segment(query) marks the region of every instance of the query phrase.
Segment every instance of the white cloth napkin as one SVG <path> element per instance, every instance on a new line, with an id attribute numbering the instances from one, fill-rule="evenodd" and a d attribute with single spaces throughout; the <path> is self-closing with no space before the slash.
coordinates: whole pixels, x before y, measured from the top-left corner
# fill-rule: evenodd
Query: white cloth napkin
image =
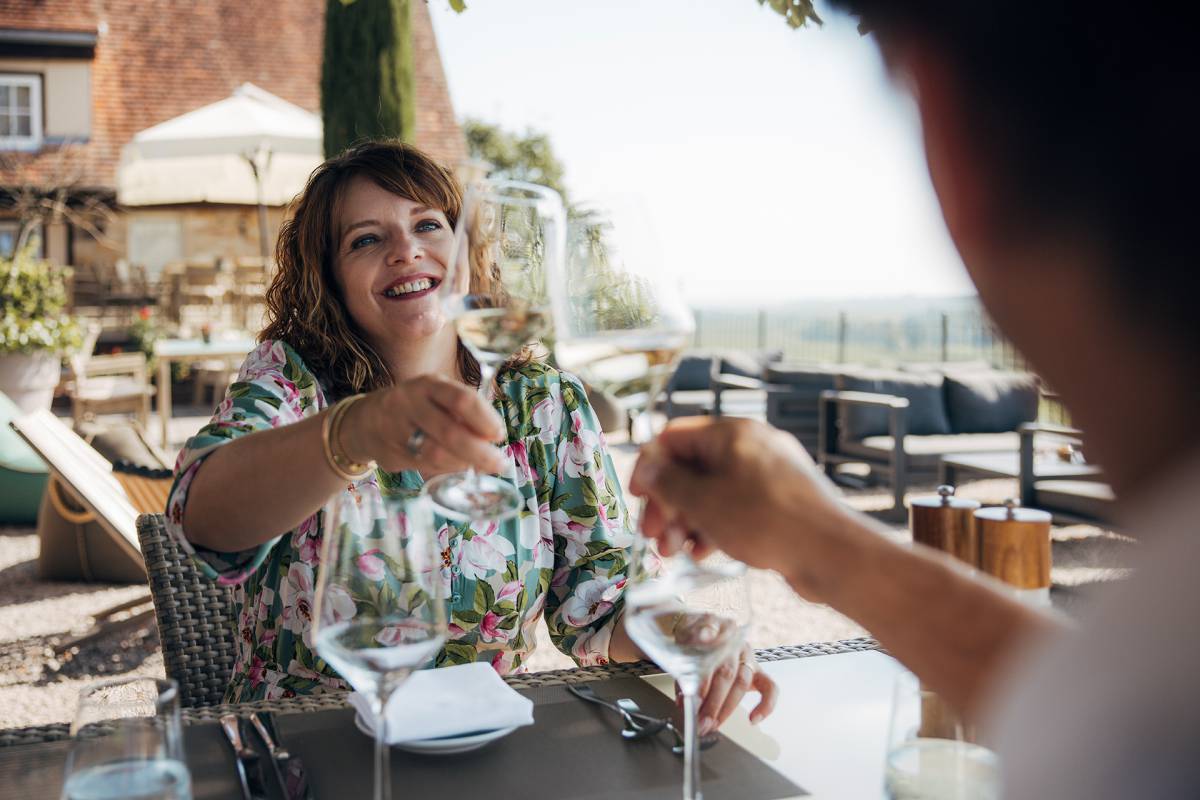
<path id="1" fill-rule="evenodd" d="M 533 703 L 506 684 L 489 664 L 480 661 L 474 663 L 414 672 L 394 693 L 387 705 L 389 743 L 463 735 L 470 733 L 533 724 Z M 375 717 L 370 698 L 358 692 L 349 694 L 349 702 L 360 714 L 366 727 L 374 733 Z"/>

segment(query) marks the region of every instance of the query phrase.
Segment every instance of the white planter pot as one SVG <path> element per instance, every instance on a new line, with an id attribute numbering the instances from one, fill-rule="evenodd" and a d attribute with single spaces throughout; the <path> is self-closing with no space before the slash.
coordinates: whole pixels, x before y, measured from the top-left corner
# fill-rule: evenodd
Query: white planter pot
<path id="1" fill-rule="evenodd" d="M 39 352 L 31 354 L 16 354 L 0 356 L 0 390 L 25 413 L 50 408 L 54 390 L 60 379 L 60 358 L 56 353 Z"/>

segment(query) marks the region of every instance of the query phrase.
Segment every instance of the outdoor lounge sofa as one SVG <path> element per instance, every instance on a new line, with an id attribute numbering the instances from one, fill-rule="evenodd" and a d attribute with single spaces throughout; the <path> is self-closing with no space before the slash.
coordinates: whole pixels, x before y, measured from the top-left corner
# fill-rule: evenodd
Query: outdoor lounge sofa
<path id="1" fill-rule="evenodd" d="M 1035 423 L 1020 425 L 1020 497 L 1022 505 L 1049 512 L 1056 524 L 1085 524 L 1112 527 L 1116 521 L 1115 506 L 1116 498 L 1112 488 L 1099 477 L 1039 479 L 1035 474 L 1036 438 L 1039 434 L 1053 435 L 1077 449 L 1083 446 L 1082 432 L 1073 428 Z"/>
<path id="2" fill-rule="evenodd" d="M 942 371 L 918 371 L 850 370 L 836 376 L 837 389 L 821 392 L 817 459 L 826 473 L 836 478 L 839 466 L 850 463 L 868 464 L 872 476 L 891 484 L 894 501 L 890 516 L 898 518 L 905 514 L 903 499 L 911 481 L 933 481 L 943 455 L 983 452 L 1017 451 L 1020 446 L 1019 426 L 1038 418 L 1039 388 L 1035 376 L 973 367 L 957 370 L 950 364 Z"/>

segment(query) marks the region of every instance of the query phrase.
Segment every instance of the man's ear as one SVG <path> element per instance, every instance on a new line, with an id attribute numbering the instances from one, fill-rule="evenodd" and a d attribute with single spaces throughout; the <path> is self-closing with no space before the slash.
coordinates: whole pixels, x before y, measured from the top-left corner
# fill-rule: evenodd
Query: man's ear
<path id="1" fill-rule="evenodd" d="M 886 55 L 895 74 L 907 83 L 916 101 L 921 121 L 928 168 L 950 234 L 969 268 L 988 247 L 995 230 L 994 196 L 989 191 L 987 148 L 970 125 L 967 112 L 971 101 L 948 61 L 929 48 L 916 43 L 887 47 Z"/>

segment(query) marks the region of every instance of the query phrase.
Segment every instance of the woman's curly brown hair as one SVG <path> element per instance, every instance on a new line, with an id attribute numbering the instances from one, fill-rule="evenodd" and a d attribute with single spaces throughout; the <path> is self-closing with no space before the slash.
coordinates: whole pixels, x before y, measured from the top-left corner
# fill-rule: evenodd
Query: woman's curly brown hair
<path id="1" fill-rule="evenodd" d="M 321 380 L 325 389 L 335 398 L 389 386 L 393 381 L 387 366 L 348 313 L 333 273 L 337 236 L 335 215 L 342 195 L 353 178 L 362 175 L 393 194 L 443 211 L 452 227 L 456 224 L 462 207 L 462 191 L 452 172 L 413 146 L 396 141 L 368 141 L 356 145 L 319 166 L 310 176 L 305 188 L 290 206 L 289 218 L 282 225 L 276 247 L 277 270 L 266 294 L 267 322 L 258 341 L 282 340 L 292 347 Z M 473 386 L 480 382 L 479 364 L 459 341 L 457 362 L 461 377 Z M 471 284 L 476 292 L 495 285 L 495 268 L 481 268 L 473 258 Z M 529 359 L 519 356 L 513 367 Z"/>

